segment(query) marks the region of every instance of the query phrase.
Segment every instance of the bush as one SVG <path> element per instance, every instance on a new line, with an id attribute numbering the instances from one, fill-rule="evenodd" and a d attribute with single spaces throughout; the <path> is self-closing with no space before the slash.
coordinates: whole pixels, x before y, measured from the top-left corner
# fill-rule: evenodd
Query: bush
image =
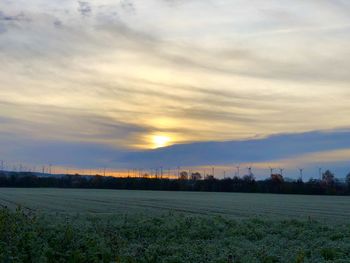
<path id="1" fill-rule="evenodd" d="M 327 226 L 317 222 L 285 221 L 269 221 L 253 219 L 240 221 L 228 219 L 221 217 L 208 217 L 190 216 L 172 213 L 156 217 L 148 215 L 121 216 L 53 215 L 37 215 L 33 213 L 26 213 L 19 208 L 15 213 L 3 208 L 0 212 L 0 262 L 127 262 L 162 262 L 166 263 L 185 262 L 227 262 L 228 255 L 233 255 L 235 262 L 289 262 L 293 263 L 330 261 L 340 259 L 344 262 L 350 261 L 350 227 L 344 226 Z M 341 235 L 341 238 L 333 238 Z"/>

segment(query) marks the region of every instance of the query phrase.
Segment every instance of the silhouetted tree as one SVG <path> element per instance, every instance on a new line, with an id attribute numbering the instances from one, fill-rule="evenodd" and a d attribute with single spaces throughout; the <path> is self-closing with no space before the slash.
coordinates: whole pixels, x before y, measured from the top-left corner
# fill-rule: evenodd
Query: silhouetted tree
<path id="1" fill-rule="evenodd" d="M 323 175 L 322 180 L 311 179 L 307 182 L 285 180 L 280 176 L 273 176 L 266 180 L 256 181 L 253 174 L 247 175 L 242 178 L 237 177 L 231 178 L 218 179 L 211 175 L 207 175 L 204 180 L 200 180 L 200 174 L 192 173 L 189 180 L 187 171 L 182 171 L 180 179 L 158 178 L 121 178 L 98 176 L 66 175 L 58 176 L 49 176 L 41 177 L 34 173 L 14 172 L 0 172 L 0 187 L 48 187 L 71 188 L 91 188 L 114 189 L 152 190 L 183 191 L 207 191 L 230 192 L 248 192 L 271 193 L 300 194 L 314 194 L 323 195 L 325 194 L 350 195 L 350 172 L 346 177 L 346 182 L 337 180 L 332 172 L 326 171 Z"/>
<path id="2" fill-rule="evenodd" d="M 205 178 L 205 180 L 214 180 L 215 179 L 214 175 L 206 175 Z"/>
<path id="3" fill-rule="evenodd" d="M 350 191 L 350 172 L 349 172 L 346 177 L 346 182 L 349 189 Z"/>
<path id="4" fill-rule="evenodd" d="M 252 174 L 247 174 L 249 175 L 244 175 L 243 177 L 243 181 L 249 183 L 253 182 L 254 181 L 255 181 L 254 175 Z"/>
<path id="5" fill-rule="evenodd" d="M 329 170 L 327 170 L 324 174 L 323 172 L 322 179 L 322 180 L 325 184 L 329 185 L 333 185 L 334 183 L 335 175 Z"/>
<path id="6" fill-rule="evenodd" d="M 270 178 L 272 182 L 279 184 L 283 183 L 284 181 L 284 179 L 282 175 L 280 174 L 271 174 Z"/>
<path id="7" fill-rule="evenodd" d="M 186 171 L 182 171 L 181 173 L 180 171 L 180 178 L 178 179 L 183 180 L 188 180 L 188 173 Z"/>

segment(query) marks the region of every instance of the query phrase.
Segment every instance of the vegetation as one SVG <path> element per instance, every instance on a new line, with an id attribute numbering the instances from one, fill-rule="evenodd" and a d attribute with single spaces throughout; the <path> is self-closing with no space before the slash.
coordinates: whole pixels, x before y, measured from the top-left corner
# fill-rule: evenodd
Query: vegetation
<path id="1" fill-rule="evenodd" d="M 0 209 L 0 262 L 130 262 L 227 262 L 231 255 L 234 262 L 292 262 L 350 262 L 350 227 L 348 220 L 350 213 L 350 198 L 342 196 L 316 196 L 228 193 L 140 191 L 103 190 L 98 189 L 20 188 L 1 188 L 0 193 L 0 204 L 7 208 Z"/>
<path id="2" fill-rule="evenodd" d="M 0 172 L 0 187 L 47 187 L 70 188 L 84 188 L 117 189 L 140 190 L 186 191 L 226 192 L 274 193 L 293 194 L 328 195 L 350 195 L 350 179 L 349 175 L 344 182 L 337 180 L 332 172 L 327 170 L 322 176 L 322 180 L 317 180 L 311 179 L 307 182 L 303 182 L 301 179 L 293 181 L 284 180 L 283 176 L 279 174 L 272 174 L 268 180 L 256 181 L 253 175 L 246 175 L 241 178 L 237 177 L 232 178 L 218 179 L 211 175 L 207 175 L 203 180 L 198 172 L 193 173 L 189 176 L 187 172 L 184 171 L 180 173 L 179 179 L 157 178 L 149 178 L 146 176 L 138 178 L 126 178 L 106 177 L 98 175 L 94 176 L 69 175 L 40 177 L 32 173 L 10 173 Z"/>
<path id="3" fill-rule="evenodd" d="M 137 262 L 227 262 L 230 256 L 237 262 L 346 262 L 350 261 L 350 227 L 339 225 L 335 226 L 327 225 L 311 220 L 302 221 L 290 220 L 271 221 L 258 219 L 240 220 L 229 219 L 222 217 L 212 217 L 192 216 L 176 213 L 169 213 L 154 217 L 146 214 L 117 216 L 79 215 L 48 215 L 27 213 L 20 209 L 15 212 L 3 208 L 0 212 L 0 262 Z"/>

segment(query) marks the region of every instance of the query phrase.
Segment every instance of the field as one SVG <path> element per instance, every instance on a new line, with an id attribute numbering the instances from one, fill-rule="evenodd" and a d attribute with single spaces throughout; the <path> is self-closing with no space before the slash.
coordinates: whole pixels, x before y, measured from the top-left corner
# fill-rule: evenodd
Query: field
<path id="1" fill-rule="evenodd" d="M 56 189 L 17 189 L 1 188 L 0 193 L 0 205 L 9 207 L 0 211 L 0 262 L 229 262 L 229 255 L 233 256 L 233 262 L 350 262 L 350 225 L 348 219 L 350 215 L 350 198 L 330 196 L 307 196 L 219 193 L 173 192 Z"/>
<path id="2" fill-rule="evenodd" d="M 191 215 L 216 215 L 234 218 L 244 218 L 255 217 L 269 219 L 306 219 L 310 217 L 319 221 L 337 223 L 347 223 L 350 216 L 350 198 L 339 196 L 316 196 L 257 194 L 226 193 L 180 192 L 142 191 L 65 189 L 18 189 L 2 188 L 0 192 L 0 203 L 9 207 L 14 207 L 18 205 L 31 210 L 47 213 L 57 212 L 62 213 L 118 214 L 149 213 L 179 212 Z"/>

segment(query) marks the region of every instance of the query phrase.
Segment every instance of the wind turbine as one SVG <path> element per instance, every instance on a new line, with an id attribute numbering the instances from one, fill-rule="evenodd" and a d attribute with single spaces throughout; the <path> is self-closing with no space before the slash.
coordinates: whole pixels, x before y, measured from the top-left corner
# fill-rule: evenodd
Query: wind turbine
<path id="1" fill-rule="evenodd" d="M 247 167 L 248 171 L 248 175 L 251 176 L 252 174 L 252 166 L 249 166 Z"/>
<path id="2" fill-rule="evenodd" d="M 285 169 L 283 168 L 278 169 L 280 170 L 280 175 L 283 176 L 283 173 Z"/>
<path id="3" fill-rule="evenodd" d="M 303 180 L 303 174 L 304 168 L 298 168 L 299 170 L 301 180 Z"/>

